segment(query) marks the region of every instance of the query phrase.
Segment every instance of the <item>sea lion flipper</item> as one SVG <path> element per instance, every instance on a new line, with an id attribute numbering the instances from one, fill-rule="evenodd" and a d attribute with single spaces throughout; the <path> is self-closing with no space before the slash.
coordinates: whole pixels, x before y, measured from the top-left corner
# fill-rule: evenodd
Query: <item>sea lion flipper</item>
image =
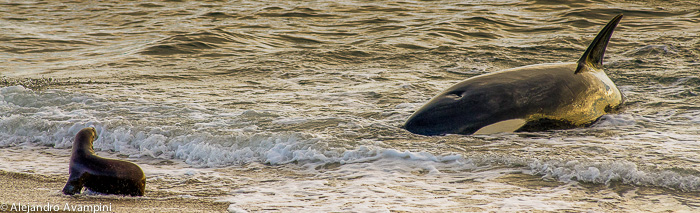
<path id="1" fill-rule="evenodd" d="M 578 65 L 576 69 L 575 73 L 579 73 L 582 72 L 585 66 L 590 65 L 596 68 L 602 68 L 602 63 L 605 50 L 615 28 L 622 18 L 623 14 L 619 14 L 610 21 L 599 33 L 578 61 Z"/>
<path id="2" fill-rule="evenodd" d="M 85 179 L 88 174 L 84 173 L 77 175 L 71 175 L 68 180 L 62 191 L 64 194 L 68 195 L 72 195 L 80 193 L 84 185 L 84 181 Z"/>

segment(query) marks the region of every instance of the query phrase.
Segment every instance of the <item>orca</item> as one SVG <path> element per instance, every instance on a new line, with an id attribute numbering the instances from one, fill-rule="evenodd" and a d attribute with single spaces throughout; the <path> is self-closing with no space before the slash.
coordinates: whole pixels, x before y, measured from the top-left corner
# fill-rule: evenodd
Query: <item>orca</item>
<path id="1" fill-rule="evenodd" d="M 619 108 L 623 102 L 623 96 L 617 87 L 604 72 L 602 63 L 605 50 L 614 30 L 624 15 L 620 14 L 613 18 L 598 34 L 577 62 L 538 64 L 514 68 L 477 76 L 467 79 L 445 90 L 413 113 L 402 127 L 411 133 L 423 135 L 469 134 L 488 134 L 519 131 L 541 131 L 555 129 L 564 129 L 588 126 L 597 120 L 603 115 Z"/>

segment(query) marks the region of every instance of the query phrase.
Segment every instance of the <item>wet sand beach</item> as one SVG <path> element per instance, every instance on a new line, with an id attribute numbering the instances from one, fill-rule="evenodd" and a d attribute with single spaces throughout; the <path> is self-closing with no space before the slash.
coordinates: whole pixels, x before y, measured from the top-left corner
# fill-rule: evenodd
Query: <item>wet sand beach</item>
<path id="1" fill-rule="evenodd" d="M 228 203 L 209 201 L 205 200 L 182 198 L 168 198 L 164 195 L 157 192 L 149 191 L 144 198 L 136 198 L 115 196 L 95 195 L 78 195 L 74 197 L 63 195 L 60 191 L 63 187 L 67 178 L 62 176 L 54 175 L 48 176 L 36 174 L 15 173 L 2 171 L 0 174 L 0 184 L 2 184 L 0 191 L 1 198 L 0 203 L 7 206 L 9 212 L 16 212 L 11 210 L 16 203 L 18 209 L 20 205 L 41 206 L 45 206 L 48 204 L 53 207 L 51 212 L 77 212 L 71 209 L 80 207 L 77 206 L 92 206 L 96 205 L 109 206 L 109 208 L 104 207 L 96 208 L 97 212 L 222 212 L 226 211 L 229 205 Z M 53 211 L 54 206 L 59 206 L 60 211 Z M 70 206 L 67 211 L 66 205 Z"/>

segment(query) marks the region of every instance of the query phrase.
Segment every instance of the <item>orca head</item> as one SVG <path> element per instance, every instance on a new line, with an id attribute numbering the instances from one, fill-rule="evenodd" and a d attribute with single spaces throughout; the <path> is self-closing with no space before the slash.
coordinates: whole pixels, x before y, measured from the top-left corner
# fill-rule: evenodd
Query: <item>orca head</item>
<path id="1" fill-rule="evenodd" d="M 406 122 L 403 128 L 415 134 L 426 135 L 430 136 L 434 135 L 455 134 L 471 134 L 475 131 L 473 122 L 475 117 L 471 112 L 479 109 L 479 105 L 475 103 L 473 97 L 464 97 L 467 93 L 459 89 L 447 91 L 435 97 L 411 115 Z"/>

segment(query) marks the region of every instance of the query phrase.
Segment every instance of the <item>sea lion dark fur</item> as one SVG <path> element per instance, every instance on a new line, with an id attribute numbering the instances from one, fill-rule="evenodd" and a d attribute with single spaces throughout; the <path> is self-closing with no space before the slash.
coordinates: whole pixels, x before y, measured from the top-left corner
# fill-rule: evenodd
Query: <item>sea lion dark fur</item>
<path id="1" fill-rule="evenodd" d="M 93 149 L 93 142 L 97 137 L 95 129 L 91 127 L 83 129 L 77 133 L 73 146 L 69 169 L 70 175 L 68 181 L 63 189 L 63 193 L 69 195 L 73 195 L 81 192 L 82 188 L 85 187 L 95 192 L 106 194 L 111 194 L 137 196 L 143 196 L 145 192 L 145 176 L 141 168 L 135 164 L 130 162 L 120 160 L 103 158 L 96 155 Z"/>

